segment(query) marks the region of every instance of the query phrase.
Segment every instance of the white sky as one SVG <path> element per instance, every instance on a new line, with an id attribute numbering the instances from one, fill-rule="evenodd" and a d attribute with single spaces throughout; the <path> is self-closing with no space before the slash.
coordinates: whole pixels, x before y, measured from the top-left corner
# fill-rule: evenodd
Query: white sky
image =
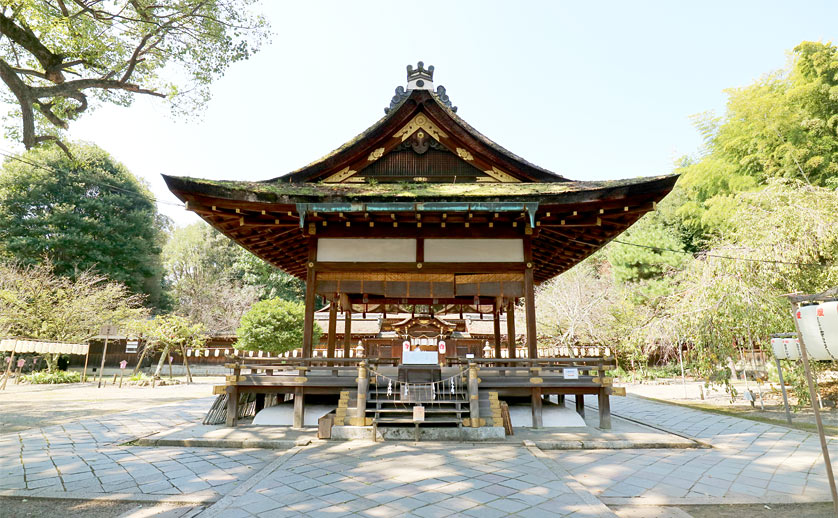
<path id="1" fill-rule="evenodd" d="M 204 113 L 190 120 L 173 120 L 163 101 L 141 98 L 130 108 L 104 107 L 70 126 L 70 138 L 95 142 L 147 181 L 159 200 L 175 202 L 160 177 L 160 173 L 217 179 L 258 180 L 279 176 L 313 161 L 350 139 L 381 117 L 397 86 L 406 84 L 405 66 L 421 60 L 435 67 L 435 85 L 445 85 L 459 115 L 494 141 L 526 159 L 572 179 L 591 180 L 656 175 L 671 172 L 676 157 L 695 152 L 702 142 L 687 117 L 706 110 L 723 111 L 726 88 L 743 86 L 786 63 L 787 52 L 803 40 L 831 41 L 835 37 L 838 8 L 833 2 L 702 1 L 698 2 L 557 2 L 430 1 L 418 2 L 291 2 L 264 0 L 265 12 L 273 25 L 273 42 L 247 62 L 234 65 L 214 87 L 214 96 Z M 180 226 L 197 220 L 197 216 L 163 203 L 158 207 Z"/>

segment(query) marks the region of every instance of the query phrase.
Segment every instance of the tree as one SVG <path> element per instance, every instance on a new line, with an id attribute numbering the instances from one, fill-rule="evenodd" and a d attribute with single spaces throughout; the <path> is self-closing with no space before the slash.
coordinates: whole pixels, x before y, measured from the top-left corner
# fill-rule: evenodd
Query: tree
<path id="1" fill-rule="evenodd" d="M 201 222 L 173 231 L 163 251 L 167 283 L 170 287 L 177 313 L 204 324 L 211 333 L 229 333 L 237 328 L 242 315 L 257 300 L 277 297 L 290 300 L 301 300 L 304 286 L 300 280 L 285 273 L 266 263 L 208 225 Z"/>
<path id="2" fill-rule="evenodd" d="M 0 263 L 0 334 L 24 338 L 75 343 L 83 342 L 98 334 L 104 324 L 119 325 L 124 322 L 144 317 L 145 313 L 141 307 L 142 297 L 131 294 L 125 286 L 90 271 L 81 272 L 73 279 L 54 274 L 49 263 L 25 266 Z M 58 354 L 47 355 L 48 368 L 54 371 Z"/>
<path id="3" fill-rule="evenodd" d="M 211 334 L 232 333 L 238 326 L 242 316 L 258 298 L 258 288 L 245 284 L 237 278 L 235 267 L 239 248 L 235 243 L 204 223 L 196 223 L 173 232 L 163 251 L 164 262 L 174 304 L 174 311 L 194 322 L 201 322 Z"/>
<path id="4" fill-rule="evenodd" d="M 301 347 L 303 340 L 305 306 L 301 303 L 274 298 L 258 302 L 242 317 L 241 324 L 237 331 L 238 340 L 236 348 L 242 350 L 261 350 L 277 353 L 281 353 Z M 313 342 L 318 342 L 321 332 L 320 327 L 315 325 L 313 329 Z"/>
<path id="5" fill-rule="evenodd" d="M 171 351 L 179 351 L 185 360 L 187 348 L 200 350 L 205 346 L 207 337 L 205 327 L 200 323 L 193 323 L 187 318 L 176 315 L 159 315 L 149 320 L 135 320 L 130 327 L 136 334 L 142 334 L 146 342 L 146 349 L 143 354 L 150 350 L 159 350 L 161 355 L 154 373 L 154 377 L 159 377 L 164 364 Z M 191 383 L 191 376 L 187 370 L 188 380 Z"/>
<path id="6" fill-rule="evenodd" d="M 49 260 L 55 274 L 74 277 L 85 271 L 92 270 L 126 286 L 133 292 L 147 295 L 146 302 L 152 306 L 161 306 L 162 268 L 160 254 L 167 220 L 158 214 L 149 190 L 122 165 L 101 149 L 91 145 L 73 146 L 75 158 L 71 159 L 55 148 L 35 149 L 4 163 L 0 176 L 0 255 L 30 265 Z"/>
<path id="7" fill-rule="evenodd" d="M 5 3 L 0 11 L 0 77 L 7 88 L 3 100 L 16 108 L 7 118 L 11 133 L 29 149 L 43 142 L 57 142 L 69 155 L 70 151 L 60 140 L 69 123 L 101 102 L 129 106 L 137 93 L 173 100 L 173 108 L 187 114 L 207 101 L 211 82 L 222 75 L 231 64 L 249 57 L 267 37 L 268 25 L 263 18 L 252 13 L 253 0 L 126 0 L 110 2 L 95 0 L 19 0 Z"/>

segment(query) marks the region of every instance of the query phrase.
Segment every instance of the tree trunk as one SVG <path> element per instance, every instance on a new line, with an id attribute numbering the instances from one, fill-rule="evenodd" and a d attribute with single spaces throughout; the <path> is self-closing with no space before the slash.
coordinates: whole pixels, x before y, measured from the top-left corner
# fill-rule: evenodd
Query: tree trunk
<path id="1" fill-rule="evenodd" d="M 165 363 L 171 346 L 167 344 L 162 351 L 160 359 L 154 373 L 154 378 L 159 378 L 160 374 Z"/>
<path id="2" fill-rule="evenodd" d="M 191 384 L 193 382 L 189 365 L 186 353 L 185 346 L 181 345 L 181 352 L 186 373 L 187 384 Z"/>
<path id="3" fill-rule="evenodd" d="M 135 367 L 133 371 L 132 376 L 137 375 L 140 369 L 146 355 L 149 347 L 147 343 L 143 348 L 143 350 Z"/>
<path id="4" fill-rule="evenodd" d="M 49 353 L 44 355 L 44 359 L 47 366 L 48 373 L 52 373 L 57 371 L 57 363 L 59 355 L 54 353 L 52 354 Z"/>

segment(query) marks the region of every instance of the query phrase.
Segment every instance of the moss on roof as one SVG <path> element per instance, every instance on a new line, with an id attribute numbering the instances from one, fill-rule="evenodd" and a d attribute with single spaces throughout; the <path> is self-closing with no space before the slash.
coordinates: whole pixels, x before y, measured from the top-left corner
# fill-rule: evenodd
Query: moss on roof
<path id="1" fill-rule="evenodd" d="M 425 201 L 451 199 L 520 199 L 530 197 L 552 196 L 648 184 L 661 180 L 671 179 L 674 184 L 675 177 L 671 175 L 633 179 L 584 182 L 512 183 L 372 183 L 349 183 L 337 184 L 315 183 L 286 183 L 279 181 L 253 182 L 235 181 L 220 181 L 182 177 L 166 177 L 172 187 L 183 192 L 193 192 L 233 199 L 268 202 L 287 201 L 307 201 L 325 199 L 338 200 Z"/>

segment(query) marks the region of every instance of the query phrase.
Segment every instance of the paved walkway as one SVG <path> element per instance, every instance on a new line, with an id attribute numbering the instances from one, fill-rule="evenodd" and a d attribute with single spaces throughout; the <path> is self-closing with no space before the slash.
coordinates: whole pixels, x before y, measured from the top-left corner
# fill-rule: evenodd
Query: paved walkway
<path id="1" fill-rule="evenodd" d="M 831 499 L 818 437 L 812 433 L 635 398 L 612 398 L 612 411 L 616 414 L 691 437 L 712 445 L 713 449 L 669 450 L 644 450 L 552 452 L 547 453 L 595 494 L 609 503 L 638 502 L 642 500 L 657 503 L 680 504 L 711 502 L 771 503 L 826 501 Z M 838 440 L 832 439 L 829 444 L 833 467 L 838 456 Z"/>
<path id="2" fill-rule="evenodd" d="M 604 504 L 663 504 L 822 501 L 829 499 L 817 438 L 813 434 L 630 397 L 612 399 L 613 413 L 713 444 L 711 449 L 667 450 L 633 450 L 543 451 L 532 445 L 497 444 L 324 442 L 283 451 L 248 449 L 142 447 L 131 444 L 139 437 L 199 421 L 211 403 L 209 398 L 10 434 L 0 435 L 0 495 L 119 499 L 191 504 L 201 518 L 249 516 L 478 516 L 482 518 L 501 516 L 615 517 Z M 833 440 L 834 455 L 838 456 L 838 441 Z"/>
<path id="3" fill-rule="evenodd" d="M 123 443 L 164 429 L 195 422 L 206 414 L 212 399 L 204 398 L 182 403 L 78 421 L 74 423 L 27 430 L 22 432 L 0 435 L 0 490 L 18 490 L 17 494 L 36 496 L 79 496 L 89 498 L 110 494 L 161 497 L 199 502 L 216 500 L 279 454 L 270 450 L 239 450 L 172 448 L 147 448 L 127 445 Z"/>
<path id="4" fill-rule="evenodd" d="M 352 515 L 374 517 L 441 517 L 456 515 L 489 518 L 505 516 L 538 517 L 612 517 L 616 516 L 538 449 L 497 444 L 475 445 L 428 443 L 370 443 L 348 442 L 305 448 L 287 454 L 288 458 L 258 480 L 218 503 L 200 516 L 206 518 L 221 516 L 226 518 L 295 516 L 332 517 Z"/>

